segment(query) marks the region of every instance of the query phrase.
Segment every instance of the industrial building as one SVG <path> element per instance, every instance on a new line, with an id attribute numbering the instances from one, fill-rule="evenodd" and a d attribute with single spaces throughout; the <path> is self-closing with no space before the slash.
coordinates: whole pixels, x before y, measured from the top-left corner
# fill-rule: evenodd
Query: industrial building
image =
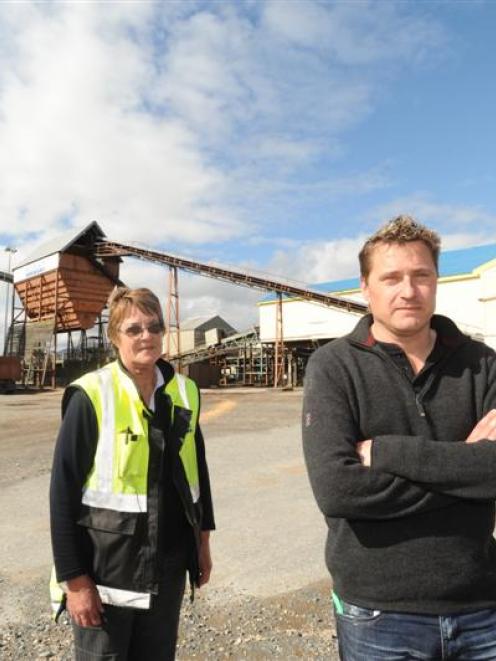
<path id="1" fill-rule="evenodd" d="M 308 357 L 319 345 L 348 333 L 366 311 L 357 278 L 316 284 L 308 288 L 294 285 L 282 279 L 265 279 L 256 274 L 195 262 L 172 255 L 109 241 L 98 223 L 92 222 L 81 230 L 69 232 L 42 246 L 14 269 L 13 279 L 16 296 L 12 296 L 11 322 L 5 345 L 5 355 L 17 357 L 22 363 L 24 385 L 60 385 L 110 359 L 113 351 L 106 341 L 106 301 L 114 286 L 121 284 L 119 269 L 122 259 L 127 256 L 155 262 L 169 269 L 169 285 L 165 313 L 167 332 L 164 343 L 164 352 L 177 368 L 196 378 L 201 386 L 301 386 Z M 440 256 L 437 312 L 451 317 L 464 332 L 496 348 L 496 243 L 459 250 L 446 251 Z M 227 281 L 239 286 L 253 287 L 268 293 L 258 304 L 259 326 L 239 333 L 219 315 L 179 320 L 178 274 L 180 270 Z M 65 339 L 56 343 L 62 334 Z"/>
<path id="2" fill-rule="evenodd" d="M 105 331 L 105 305 L 114 286 L 122 284 L 118 276 L 121 259 L 117 257 L 96 258 L 94 248 L 96 243 L 106 237 L 98 223 L 92 222 L 78 232 L 70 231 L 41 246 L 25 260 L 15 267 L 13 277 L 15 295 L 12 299 L 11 323 L 5 344 L 5 354 L 18 357 L 23 363 L 23 383 L 29 385 L 56 385 L 58 376 L 65 372 L 65 382 L 76 377 L 81 370 L 80 365 L 84 364 L 86 370 L 101 364 L 108 352 Z M 62 333 L 65 337 L 65 359 L 59 367 L 57 340 Z"/>
<path id="3" fill-rule="evenodd" d="M 24 386 L 62 385 L 113 357 L 112 349 L 106 341 L 106 304 L 109 294 L 116 285 L 123 284 L 119 278 L 119 267 L 123 257 L 128 256 L 157 263 L 169 269 L 169 285 L 165 314 L 167 332 L 164 341 L 164 354 L 175 363 L 178 369 L 195 375 L 202 385 L 285 385 L 286 353 L 282 340 L 282 328 L 277 314 L 277 340 L 269 347 L 261 345 L 256 329 L 231 339 L 234 329 L 218 316 L 181 328 L 179 311 L 178 270 L 186 270 L 196 274 L 277 293 L 280 311 L 283 292 L 341 308 L 363 310 L 362 305 L 292 285 L 281 280 L 268 280 L 255 274 L 197 262 L 172 255 L 109 241 L 98 223 L 93 222 L 76 232 L 72 230 L 41 246 L 14 269 L 11 320 L 4 347 L 4 360 L 9 357 L 19 361 Z M 62 352 L 58 341 L 62 334 L 65 340 Z M 181 349 L 181 337 L 188 350 Z M 9 366 L 9 381 L 13 371 Z"/>
<path id="4" fill-rule="evenodd" d="M 234 334 L 238 331 L 218 315 L 209 317 L 209 316 L 192 317 L 180 322 L 180 351 L 186 353 L 217 344 L 224 338 Z M 172 353 L 171 357 L 176 354 Z"/>
<path id="5" fill-rule="evenodd" d="M 496 243 L 463 249 L 442 252 L 440 256 L 436 313 L 451 317 L 464 332 L 496 349 Z M 284 344 L 292 347 L 317 345 L 349 333 L 356 323 L 359 315 L 355 312 L 316 305 L 295 297 L 284 297 L 283 303 Z M 270 294 L 259 302 L 260 340 L 265 343 L 274 343 L 277 311 L 277 298 Z M 363 303 L 358 278 L 313 284 L 312 289 Z"/>

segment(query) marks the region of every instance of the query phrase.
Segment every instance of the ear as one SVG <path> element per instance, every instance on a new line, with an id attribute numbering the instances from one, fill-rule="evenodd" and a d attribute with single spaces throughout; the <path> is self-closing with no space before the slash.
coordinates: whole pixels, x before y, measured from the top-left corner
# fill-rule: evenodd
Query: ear
<path id="1" fill-rule="evenodd" d="M 360 280 L 360 286 L 362 293 L 363 296 L 366 302 L 369 303 L 369 293 L 367 281 L 365 277 L 361 275 Z"/>

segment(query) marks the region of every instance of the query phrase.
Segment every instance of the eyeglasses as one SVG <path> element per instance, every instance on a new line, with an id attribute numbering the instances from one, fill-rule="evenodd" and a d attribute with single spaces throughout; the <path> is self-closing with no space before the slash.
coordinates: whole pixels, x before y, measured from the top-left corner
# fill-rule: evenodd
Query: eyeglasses
<path id="1" fill-rule="evenodd" d="M 144 326 L 137 324 L 133 324 L 123 329 L 119 329 L 119 331 L 129 337 L 134 338 L 142 335 L 146 330 L 150 334 L 156 335 L 160 334 L 164 331 L 164 327 L 160 322 L 156 321 Z"/>

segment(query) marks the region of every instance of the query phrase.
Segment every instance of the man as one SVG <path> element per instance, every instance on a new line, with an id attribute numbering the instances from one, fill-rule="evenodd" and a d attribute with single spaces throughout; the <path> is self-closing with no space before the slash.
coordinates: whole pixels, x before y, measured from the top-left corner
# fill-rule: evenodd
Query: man
<path id="1" fill-rule="evenodd" d="M 333 578 L 333 595 L 341 659 L 353 661 L 374 661 L 378 659 L 496 659 L 496 544 L 492 535 L 495 522 L 496 472 L 496 354 L 488 347 L 462 334 L 450 319 L 434 314 L 440 241 L 437 234 L 405 216 L 397 217 L 367 240 L 360 254 L 361 286 L 370 310 L 350 335 L 324 345 L 310 359 L 306 373 L 303 418 L 304 452 L 312 488 L 329 527 L 325 559 Z"/>

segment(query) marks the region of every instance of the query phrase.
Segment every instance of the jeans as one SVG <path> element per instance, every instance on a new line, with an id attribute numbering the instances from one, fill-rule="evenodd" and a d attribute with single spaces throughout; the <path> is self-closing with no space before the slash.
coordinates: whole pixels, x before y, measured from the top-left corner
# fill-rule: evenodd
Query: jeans
<path id="1" fill-rule="evenodd" d="M 449 661 L 496 660 L 496 610 L 489 609 L 443 616 L 388 612 L 363 608 L 341 601 L 343 612 L 336 615 L 340 660 L 345 661 Z"/>

